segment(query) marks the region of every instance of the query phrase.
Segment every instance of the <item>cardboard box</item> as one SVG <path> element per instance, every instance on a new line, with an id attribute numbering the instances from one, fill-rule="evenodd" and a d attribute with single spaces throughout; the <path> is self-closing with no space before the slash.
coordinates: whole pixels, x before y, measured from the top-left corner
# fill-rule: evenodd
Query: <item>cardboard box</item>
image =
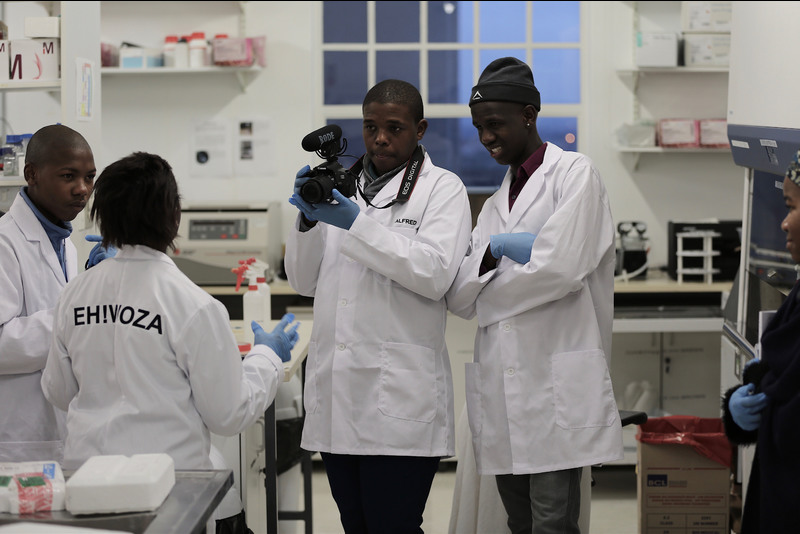
<path id="1" fill-rule="evenodd" d="M 60 79 L 60 39 L 17 39 L 9 41 L 10 80 L 35 81 L 52 81 Z"/>
<path id="2" fill-rule="evenodd" d="M 729 147 L 729 140 L 727 134 L 727 121 L 724 119 L 700 119 L 699 126 L 700 143 L 701 147 L 714 148 L 720 148 Z"/>
<path id="3" fill-rule="evenodd" d="M 670 32 L 638 32 L 636 44 L 636 65 L 640 67 L 676 67 L 678 64 L 678 34 Z"/>
<path id="4" fill-rule="evenodd" d="M 730 32 L 731 28 L 732 2 L 728 1 L 683 1 L 681 4 L 681 22 L 683 31 L 718 32 Z"/>
<path id="5" fill-rule="evenodd" d="M 640 534 L 729 534 L 730 494 L 730 468 L 700 454 L 690 445 L 645 443 L 640 440 L 638 450 L 637 479 L 637 491 Z"/>
<path id="6" fill-rule="evenodd" d="M 692 119 L 661 119 L 658 123 L 658 142 L 659 146 L 670 148 L 688 148 L 699 147 L 699 121 Z"/>
<path id="7" fill-rule="evenodd" d="M 728 67 L 730 56 L 730 34 L 704 34 L 684 34 L 683 39 L 684 61 L 686 67 Z"/>
<path id="8" fill-rule="evenodd" d="M 27 38 L 60 38 L 60 17 L 26 17 L 24 21 L 24 36 Z"/>

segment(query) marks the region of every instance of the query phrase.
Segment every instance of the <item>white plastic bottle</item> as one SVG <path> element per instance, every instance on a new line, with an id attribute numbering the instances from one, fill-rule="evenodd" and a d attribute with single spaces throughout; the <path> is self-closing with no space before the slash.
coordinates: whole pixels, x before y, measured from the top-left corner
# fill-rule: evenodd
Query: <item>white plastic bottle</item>
<path id="1" fill-rule="evenodd" d="M 208 44 L 207 43 L 204 32 L 194 32 L 189 43 L 189 68 L 201 68 L 206 66 Z"/>
<path id="2" fill-rule="evenodd" d="M 268 326 L 266 323 L 267 319 L 264 314 L 265 306 L 264 302 L 265 296 L 263 292 L 259 292 L 257 282 L 257 277 L 254 272 L 248 272 L 247 276 L 248 280 L 248 288 L 243 297 L 243 318 L 245 339 L 252 345 L 254 342 L 254 336 L 251 325 L 254 320 L 266 329 Z"/>
<path id="3" fill-rule="evenodd" d="M 178 35 L 166 35 L 163 47 L 163 53 L 164 67 L 175 67 L 176 53 L 176 49 L 178 41 Z"/>
<path id="4" fill-rule="evenodd" d="M 267 322 L 272 319 L 271 304 L 271 291 L 269 286 L 266 281 L 266 276 L 269 268 L 268 264 L 252 257 L 248 265 L 250 271 L 254 272 L 256 276 L 256 287 L 263 300 L 262 301 L 263 309 L 262 314 Z"/>
<path id="5" fill-rule="evenodd" d="M 177 69 L 184 69 L 189 68 L 189 39 L 185 37 L 181 37 L 175 45 L 174 60 L 174 67 Z"/>

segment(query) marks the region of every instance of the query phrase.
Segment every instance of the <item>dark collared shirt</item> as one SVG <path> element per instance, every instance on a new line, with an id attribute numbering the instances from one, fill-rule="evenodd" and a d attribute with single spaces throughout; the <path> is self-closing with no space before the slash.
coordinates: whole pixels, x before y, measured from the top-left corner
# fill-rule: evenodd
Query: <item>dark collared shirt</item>
<path id="1" fill-rule="evenodd" d="M 509 195 L 508 199 L 510 211 L 519 195 L 532 174 L 540 167 L 543 162 L 546 149 L 548 143 L 544 143 L 520 166 L 515 176 L 512 180 L 509 190 Z M 479 269 L 479 277 L 496 267 L 497 260 L 491 253 L 490 247 L 487 245 L 483 259 Z"/>

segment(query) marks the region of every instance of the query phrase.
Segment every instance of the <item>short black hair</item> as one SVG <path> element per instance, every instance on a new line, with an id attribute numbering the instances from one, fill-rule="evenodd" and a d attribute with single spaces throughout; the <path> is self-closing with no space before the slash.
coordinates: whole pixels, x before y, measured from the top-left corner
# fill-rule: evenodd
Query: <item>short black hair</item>
<path id="1" fill-rule="evenodd" d="M 164 252 L 169 248 L 174 249 L 174 240 L 177 235 L 180 218 L 180 197 L 176 180 L 168 162 L 159 156 L 143 152 L 136 152 L 111 164 L 105 168 L 96 181 L 94 191 L 94 200 L 91 210 L 91 218 L 98 222 L 104 245 L 120 246 L 125 245 L 143 245 Z"/>
<path id="2" fill-rule="evenodd" d="M 37 166 L 45 165 L 52 159 L 53 155 L 64 149 L 76 150 L 79 151 L 86 150 L 91 153 L 91 149 L 85 138 L 78 132 L 66 126 L 59 124 L 54 124 L 43 127 L 35 132 L 29 141 L 25 154 L 25 163 L 30 163 Z"/>
<path id="3" fill-rule="evenodd" d="M 362 104 L 362 110 L 367 104 L 374 103 L 387 104 L 392 103 L 406 106 L 409 110 L 416 124 L 424 118 L 424 111 L 422 99 L 418 89 L 411 84 L 402 80 L 392 79 L 388 79 L 378 83 L 368 91 Z"/>

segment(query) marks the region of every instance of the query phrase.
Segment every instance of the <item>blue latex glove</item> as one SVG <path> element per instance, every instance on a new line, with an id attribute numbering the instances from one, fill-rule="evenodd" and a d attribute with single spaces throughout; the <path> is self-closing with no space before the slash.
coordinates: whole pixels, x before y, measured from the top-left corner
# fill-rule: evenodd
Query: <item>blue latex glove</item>
<path id="1" fill-rule="evenodd" d="M 755 388 L 754 384 L 747 384 L 738 388 L 732 395 L 729 401 L 729 411 L 734 422 L 745 431 L 753 431 L 758 429 L 761 419 L 761 414 L 768 403 L 768 397 L 763 393 L 752 394 Z"/>
<path id="2" fill-rule="evenodd" d="M 303 214 L 306 219 L 313 222 L 317 221 L 313 213 L 314 209 L 313 205 L 309 203 L 302 199 L 299 193 L 294 193 L 289 199 L 289 203 L 297 207 L 299 211 Z"/>
<path id="3" fill-rule="evenodd" d="M 293 196 L 289 198 L 289 203 L 297 207 L 299 211 L 303 214 L 307 221 L 315 222 L 316 220 L 312 214 L 312 206 L 301 198 L 300 193 L 301 186 L 310 179 L 306 174 L 310 172 L 310 168 L 307 164 L 297 172 L 294 184 Z"/>
<path id="4" fill-rule="evenodd" d="M 98 243 L 90 251 L 86 266 L 87 269 L 99 263 L 105 259 L 113 257 L 117 254 L 118 248 L 111 246 L 107 248 L 102 245 L 102 237 L 98 235 L 88 235 L 84 238 L 90 242 L 94 242 Z"/>
<path id="5" fill-rule="evenodd" d="M 266 333 L 263 329 L 256 321 L 252 321 L 251 325 L 254 335 L 254 344 L 260 344 L 265 345 L 272 349 L 279 357 L 284 362 L 288 362 L 291 358 L 291 350 L 295 345 L 299 338 L 297 331 L 300 323 L 298 322 L 289 327 L 290 324 L 295 318 L 294 314 L 289 313 L 284 315 L 281 320 L 270 333 Z"/>
<path id="6" fill-rule="evenodd" d="M 296 177 L 294 184 L 294 193 L 299 195 L 301 186 L 310 178 L 306 174 L 310 173 L 310 166 L 306 165 L 297 172 Z"/>
<path id="7" fill-rule="evenodd" d="M 492 255 L 497 259 L 505 256 L 520 264 L 525 264 L 530 261 L 531 251 L 536 235 L 524 231 L 519 233 L 503 233 L 490 236 L 490 250 Z"/>
<path id="8" fill-rule="evenodd" d="M 293 195 L 289 202 L 295 205 L 305 214 L 304 209 L 310 209 L 310 215 L 305 216 L 312 220 L 317 220 L 341 228 L 348 231 L 360 212 L 359 206 L 336 189 L 332 189 L 332 195 L 335 203 L 324 203 L 310 204 L 306 203 L 297 195 Z M 304 203 L 306 207 L 302 207 Z"/>

